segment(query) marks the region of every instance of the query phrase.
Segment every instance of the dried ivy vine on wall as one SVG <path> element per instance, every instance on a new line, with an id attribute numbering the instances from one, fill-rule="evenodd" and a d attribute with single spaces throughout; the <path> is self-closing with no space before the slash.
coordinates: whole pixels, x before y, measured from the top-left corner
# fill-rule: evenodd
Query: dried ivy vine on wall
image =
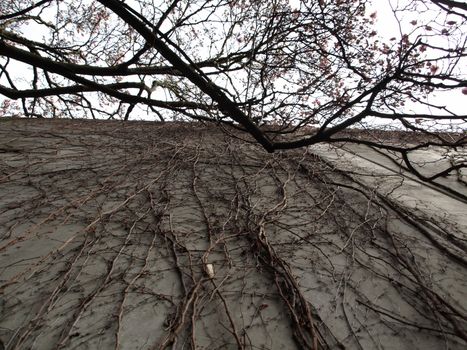
<path id="1" fill-rule="evenodd" d="M 434 217 L 426 218 L 383 196 L 348 173 L 341 172 L 309 151 L 268 154 L 256 146 L 233 140 L 210 128 L 173 124 L 159 125 L 72 121 L 36 121 L 11 121 L 2 128 L 0 163 L 1 198 L 0 203 L 0 266 L 2 302 L 0 306 L 0 338 L 7 349 L 81 349 L 85 348 L 134 349 L 236 348 L 367 349 L 391 347 L 420 348 L 430 345 L 438 348 L 461 349 L 465 344 L 467 318 L 462 298 L 462 281 L 466 280 L 465 242 L 455 226 Z"/>

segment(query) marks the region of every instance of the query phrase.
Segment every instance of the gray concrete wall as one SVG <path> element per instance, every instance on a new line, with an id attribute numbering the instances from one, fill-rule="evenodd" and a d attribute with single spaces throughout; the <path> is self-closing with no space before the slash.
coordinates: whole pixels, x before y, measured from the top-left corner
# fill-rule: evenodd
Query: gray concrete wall
<path id="1" fill-rule="evenodd" d="M 5 349 L 238 349 L 344 348 L 349 349 L 464 349 L 466 345 L 466 202 L 441 189 L 419 182 L 372 149 L 321 146 L 269 155 L 259 147 L 227 137 L 213 129 L 185 125 L 51 120 L 1 120 L 0 127 L 0 338 Z M 441 180 L 460 193 L 467 194 L 458 177 Z"/>

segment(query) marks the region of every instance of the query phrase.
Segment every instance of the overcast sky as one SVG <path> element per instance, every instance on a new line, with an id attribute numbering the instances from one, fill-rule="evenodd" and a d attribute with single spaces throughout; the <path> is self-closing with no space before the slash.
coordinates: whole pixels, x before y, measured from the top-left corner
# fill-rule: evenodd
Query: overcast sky
<path id="1" fill-rule="evenodd" d="M 376 29 L 380 37 L 387 40 L 392 37 L 400 37 L 399 23 L 401 23 L 402 32 L 409 32 L 412 30 L 410 22 L 411 20 L 410 16 L 416 16 L 419 21 L 423 20 L 419 14 L 411 14 L 407 17 L 401 18 L 402 22 L 399 22 L 394 15 L 391 6 L 396 7 L 410 0 L 373 0 L 368 10 L 368 14 L 376 12 Z M 453 112 L 460 115 L 467 115 L 467 95 L 463 95 L 461 89 L 451 91 L 440 91 L 436 92 L 429 97 L 428 102 L 433 104 L 444 105 Z M 424 113 L 430 113 L 427 107 L 413 104 L 408 104 L 405 112 L 409 112 Z M 298 7 L 297 0 L 290 0 L 291 7 Z M 40 33 L 35 32 L 34 36 L 36 40 L 40 40 Z M 24 71 L 24 66 L 18 64 L 17 71 Z M 0 103 L 5 99 L 0 94 Z M 465 71 L 465 60 L 461 68 Z M 132 117 L 140 117 L 136 112 Z M 146 113 L 141 113 L 141 117 L 146 115 Z M 30 84 L 25 82 L 25 87 Z M 30 34 L 34 34 L 33 30 Z M 17 85 L 21 87 L 21 83 Z"/>
<path id="2" fill-rule="evenodd" d="M 381 37 L 388 39 L 395 36 L 398 36 L 398 29 L 399 23 L 393 13 L 391 6 L 391 4 L 394 9 L 397 5 L 401 6 L 408 1 L 406 0 L 373 0 L 370 7 L 368 8 L 368 12 L 372 13 L 376 11 L 377 15 L 376 20 L 376 29 Z M 463 95 L 461 89 L 445 91 L 438 91 L 429 96 L 428 102 L 432 104 L 445 105 L 453 112 L 460 115 L 467 115 L 467 95 Z M 401 18 L 402 31 L 409 32 L 412 30 L 410 22 L 415 19 L 419 21 L 423 20 L 422 15 L 418 14 L 417 18 L 412 18 L 415 14 L 408 14 L 405 18 Z M 420 106 L 419 104 L 410 106 L 415 112 L 422 113 L 429 112 L 425 106 Z M 464 76 L 467 80 L 467 63 L 465 59 L 460 67 L 464 74 Z M 433 5 L 433 9 L 435 9 L 436 5 Z"/>

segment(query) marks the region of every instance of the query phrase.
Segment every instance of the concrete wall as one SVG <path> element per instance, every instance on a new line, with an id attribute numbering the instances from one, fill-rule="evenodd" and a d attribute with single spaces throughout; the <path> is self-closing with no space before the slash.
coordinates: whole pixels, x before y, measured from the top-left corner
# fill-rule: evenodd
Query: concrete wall
<path id="1" fill-rule="evenodd" d="M 344 348 L 349 349 L 464 349 L 466 345 L 466 226 L 465 186 L 455 174 L 442 184 L 461 193 L 460 197 L 437 186 L 423 184 L 403 171 L 385 156 L 366 148 L 317 146 L 304 150 L 267 154 L 257 146 L 226 137 L 214 129 L 175 124 L 100 122 L 64 120 L 1 120 L 0 127 L 0 338 L 5 349 L 238 349 Z"/>

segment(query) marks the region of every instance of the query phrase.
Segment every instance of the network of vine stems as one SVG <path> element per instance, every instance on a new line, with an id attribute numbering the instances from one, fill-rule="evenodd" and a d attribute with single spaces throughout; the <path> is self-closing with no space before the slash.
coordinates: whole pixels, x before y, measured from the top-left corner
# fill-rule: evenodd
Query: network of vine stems
<path id="1" fill-rule="evenodd" d="M 7 349 L 104 347 L 109 348 L 195 349 L 200 347 L 250 349 L 258 347 L 274 348 L 279 342 L 302 349 L 367 348 L 385 347 L 391 336 L 406 343 L 427 341 L 451 349 L 465 346 L 467 317 L 454 285 L 445 284 L 440 277 L 447 273 L 460 280 L 465 277 L 465 244 L 452 224 L 411 211 L 359 181 L 350 173 L 343 173 L 308 150 L 269 154 L 257 146 L 239 141 L 208 127 L 183 124 L 144 124 L 97 123 L 35 120 L 4 122 L 1 149 L 0 182 L 5 190 L 19 193 L 1 202 L 1 251 L 9 262 L 0 266 L 2 296 L 0 337 Z M 35 252 L 28 258 L 28 248 Z"/>

